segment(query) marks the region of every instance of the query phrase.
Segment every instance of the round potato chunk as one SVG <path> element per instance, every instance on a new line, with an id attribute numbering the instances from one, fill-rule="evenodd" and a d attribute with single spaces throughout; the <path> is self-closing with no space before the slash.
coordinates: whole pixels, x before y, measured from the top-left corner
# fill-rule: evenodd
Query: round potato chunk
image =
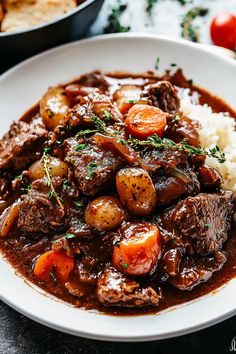
<path id="1" fill-rule="evenodd" d="M 148 222 L 137 222 L 135 223 L 128 223 L 126 227 L 121 227 L 120 234 L 121 240 L 115 244 L 113 251 L 113 265 L 119 270 L 126 274 L 133 276 L 142 276 L 149 273 L 154 270 L 161 253 L 161 239 L 159 230 L 157 226 L 152 224 Z"/>
<path id="2" fill-rule="evenodd" d="M 133 214 L 142 216 L 147 215 L 151 213 L 155 207 L 156 203 L 156 191 L 153 183 L 151 178 L 147 172 L 141 168 L 129 167 L 122 169 L 117 173 L 116 180 L 116 185 L 119 196 L 122 203 L 125 207 L 129 211 Z"/>
<path id="3" fill-rule="evenodd" d="M 50 161 L 48 167 L 49 167 L 51 176 L 53 176 L 66 177 L 68 172 L 68 164 L 63 161 L 59 159 L 54 157 L 50 157 Z M 45 173 L 44 164 L 42 160 L 38 160 L 31 165 L 29 169 L 29 175 L 31 180 L 33 181 L 37 179 L 39 179 L 45 176 Z"/>
<path id="4" fill-rule="evenodd" d="M 85 213 L 85 222 L 99 231 L 107 231 L 115 228 L 119 226 L 122 222 L 128 218 L 128 214 L 123 208 L 119 201 L 115 197 L 109 196 L 102 196 L 92 201 L 87 207 Z"/>
<path id="5" fill-rule="evenodd" d="M 49 89 L 43 97 L 40 102 L 40 114 L 46 127 L 49 129 L 53 129 L 62 122 L 66 114 L 69 107 L 69 102 L 65 92 L 64 88 L 60 87 L 51 87 L 53 88 L 49 88 Z"/>

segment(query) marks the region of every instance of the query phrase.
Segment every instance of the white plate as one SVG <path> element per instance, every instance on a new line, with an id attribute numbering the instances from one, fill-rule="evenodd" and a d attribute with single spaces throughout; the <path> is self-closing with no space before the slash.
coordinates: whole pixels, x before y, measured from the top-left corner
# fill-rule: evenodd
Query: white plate
<path id="1" fill-rule="evenodd" d="M 37 56 L 17 66 L 0 77 L 0 109 L 1 119 L 0 134 L 6 131 L 11 121 L 18 118 L 21 114 L 37 101 L 49 86 L 72 79 L 81 74 L 96 69 L 107 71 L 114 70 L 122 70 L 138 72 L 154 69 L 155 58 L 160 57 L 160 66 L 162 71 L 172 63 L 176 63 L 183 68 L 186 75 L 199 85 L 219 95 L 236 109 L 236 65 L 232 60 L 215 55 L 200 47 L 185 41 L 169 39 L 152 35 L 129 34 L 123 35 L 118 34 L 99 37 L 77 42 L 54 49 Z M 107 340 L 128 341 L 139 341 L 159 339 L 177 336 L 201 329 L 227 318 L 236 313 L 236 278 L 218 291 L 192 302 L 158 314 L 133 317 L 114 317 L 77 309 L 47 295 L 34 286 L 30 286 L 18 276 L 6 261 L 0 258 L 0 298 L 18 311 L 35 320 L 48 326 L 68 333 L 91 338 Z"/>

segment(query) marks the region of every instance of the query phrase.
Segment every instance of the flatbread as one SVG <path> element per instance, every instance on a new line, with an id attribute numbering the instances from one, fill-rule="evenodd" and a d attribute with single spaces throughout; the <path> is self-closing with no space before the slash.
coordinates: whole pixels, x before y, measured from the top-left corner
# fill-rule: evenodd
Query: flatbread
<path id="1" fill-rule="evenodd" d="M 5 5 L 6 12 L 2 22 L 1 29 L 3 32 L 7 32 L 30 28 L 32 27 L 51 20 L 60 16 L 75 8 L 77 6 L 75 0 L 6 0 Z"/>

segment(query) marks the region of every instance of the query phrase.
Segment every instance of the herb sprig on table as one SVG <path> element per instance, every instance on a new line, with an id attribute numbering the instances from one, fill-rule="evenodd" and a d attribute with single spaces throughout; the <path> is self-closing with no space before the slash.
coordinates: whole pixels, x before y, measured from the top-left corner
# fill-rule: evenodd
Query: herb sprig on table
<path id="1" fill-rule="evenodd" d="M 123 13 L 127 8 L 127 4 L 121 4 L 118 0 L 118 4 L 112 8 L 110 15 L 108 17 L 108 24 L 106 28 L 104 29 L 104 33 L 109 33 L 126 32 L 130 31 L 130 26 L 126 26 L 122 25 L 121 20 L 121 16 Z"/>
<path id="2" fill-rule="evenodd" d="M 194 42 L 199 42 L 199 34 L 198 27 L 196 27 L 193 23 L 194 19 L 197 17 L 201 17 L 205 16 L 208 12 L 209 11 L 207 8 L 201 7 L 194 7 L 186 13 L 181 23 L 182 30 L 181 34 L 183 38 L 188 39 Z"/>
<path id="3" fill-rule="evenodd" d="M 146 12 L 150 15 L 151 15 L 154 7 L 158 0 L 146 0 L 146 5 L 147 3 L 146 8 Z"/>

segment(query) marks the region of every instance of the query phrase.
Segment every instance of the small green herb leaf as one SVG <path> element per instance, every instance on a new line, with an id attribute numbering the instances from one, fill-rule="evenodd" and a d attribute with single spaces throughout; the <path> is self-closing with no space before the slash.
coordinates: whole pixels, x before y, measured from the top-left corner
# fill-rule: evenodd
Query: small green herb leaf
<path id="1" fill-rule="evenodd" d="M 71 239 L 75 237 L 75 235 L 70 233 L 68 233 L 68 235 L 67 233 L 65 237 L 68 239 Z"/>
<path id="2" fill-rule="evenodd" d="M 122 263 L 122 267 L 123 269 L 127 269 L 128 268 L 128 264 L 126 263 Z"/>
<path id="3" fill-rule="evenodd" d="M 105 118 L 105 122 L 109 122 L 111 119 L 111 115 L 109 111 L 105 110 L 104 109 Z"/>

